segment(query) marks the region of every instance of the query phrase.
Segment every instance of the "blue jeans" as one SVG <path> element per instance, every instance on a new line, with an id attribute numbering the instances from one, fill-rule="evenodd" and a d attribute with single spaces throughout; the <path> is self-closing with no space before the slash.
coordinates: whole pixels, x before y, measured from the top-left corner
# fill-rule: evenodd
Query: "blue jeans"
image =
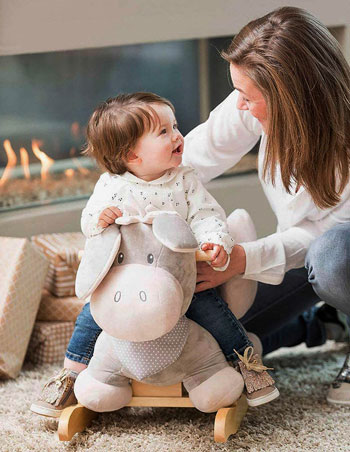
<path id="1" fill-rule="evenodd" d="M 305 342 L 310 346 L 319 345 L 326 340 L 324 327 L 316 318 L 312 309 L 315 303 L 322 300 L 350 315 L 350 223 L 344 223 L 336 226 L 315 240 L 308 251 L 305 264 L 306 268 L 295 269 L 287 272 L 282 283 L 276 286 L 259 283 L 256 298 L 253 305 L 241 320 L 246 330 L 255 333 L 261 338 L 265 354 L 284 346 L 290 346 Z M 233 349 L 241 353 L 250 343 L 239 323 L 214 288 L 195 295 L 187 313 L 188 317 L 195 321 L 208 330 L 216 339 L 229 360 L 236 359 Z M 79 316 L 66 355 L 70 359 L 87 364 L 92 356 L 94 344 L 101 330 L 94 321 L 90 313 L 89 305 L 87 303 Z"/>

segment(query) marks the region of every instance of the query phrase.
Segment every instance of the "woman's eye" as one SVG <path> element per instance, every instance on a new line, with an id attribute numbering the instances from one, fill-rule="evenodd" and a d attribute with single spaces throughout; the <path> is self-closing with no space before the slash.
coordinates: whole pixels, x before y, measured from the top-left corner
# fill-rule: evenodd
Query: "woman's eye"
<path id="1" fill-rule="evenodd" d="M 167 133 L 166 129 L 162 129 L 160 133 L 161 134 L 166 134 Z"/>
<path id="2" fill-rule="evenodd" d="M 243 97 L 243 99 L 245 102 L 249 102 L 249 99 Z"/>
<path id="3" fill-rule="evenodd" d="M 121 251 L 121 253 L 119 253 L 117 259 L 117 261 L 120 265 L 123 261 L 124 259 L 124 255 Z"/>
<path id="4" fill-rule="evenodd" d="M 174 124 L 173 127 L 174 130 L 177 130 L 178 129 L 178 125 L 176 124 Z"/>
<path id="5" fill-rule="evenodd" d="M 154 262 L 154 258 L 153 254 L 148 254 L 147 258 L 147 262 L 150 264 L 152 264 Z"/>

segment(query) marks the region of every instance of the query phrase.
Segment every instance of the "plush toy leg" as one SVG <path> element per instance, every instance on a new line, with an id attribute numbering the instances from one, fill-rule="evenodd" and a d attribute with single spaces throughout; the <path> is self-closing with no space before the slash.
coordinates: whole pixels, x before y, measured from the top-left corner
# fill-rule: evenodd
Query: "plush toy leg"
<path id="1" fill-rule="evenodd" d="M 257 289 L 257 285 L 256 281 L 241 278 L 240 276 L 236 276 L 218 288 L 222 297 L 227 303 L 230 309 L 237 318 L 241 318 L 246 313 L 253 303 Z M 228 228 L 231 235 L 237 243 L 246 242 L 256 240 L 256 233 L 254 224 L 249 214 L 243 209 L 236 209 L 227 219 Z"/>
<path id="2" fill-rule="evenodd" d="M 261 358 L 263 351 L 263 349 L 261 341 L 258 336 L 257 337 L 254 333 L 248 332 L 247 331 L 247 335 L 249 339 L 252 343 L 254 348 L 254 353 L 257 353 Z"/>
<path id="3" fill-rule="evenodd" d="M 189 396 L 194 406 L 199 410 L 203 412 L 215 412 L 221 408 L 230 406 L 239 398 L 242 393 L 244 385 L 243 379 L 241 375 L 231 367 L 226 367 L 213 375 L 205 381 L 190 391 L 189 392 Z"/>
<path id="4" fill-rule="evenodd" d="M 249 214 L 246 210 L 242 209 L 236 209 L 231 213 L 227 219 L 227 223 L 230 234 L 234 239 L 237 243 L 256 240 L 257 236 L 255 226 Z"/>
<path id="5" fill-rule="evenodd" d="M 74 390 L 78 402 L 89 409 L 98 412 L 105 412 L 118 410 L 128 404 L 132 397 L 132 391 L 131 386 L 125 377 L 125 385 L 121 386 L 115 386 L 100 382 L 91 376 L 88 369 L 86 369 L 79 374 L 75 383 Z"/>

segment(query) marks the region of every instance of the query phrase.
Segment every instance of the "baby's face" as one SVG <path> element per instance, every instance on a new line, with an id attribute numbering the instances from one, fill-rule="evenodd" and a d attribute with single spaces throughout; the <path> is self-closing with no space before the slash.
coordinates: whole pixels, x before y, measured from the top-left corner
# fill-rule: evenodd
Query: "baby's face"
<path id="1" fill-rule="evenodd" d="M 129 169 L 137 176 L 145 180 L 152 180 L 156 179 L 164 174 L 166 170 L 179 166 L 182 160 L 184 141 L 182 134 L 179 132 L 176 119 L 173 112 L 170 107 L 164 104 L 151 104 L 158 116 L 160 121 L 155 129 L 147 132 L 137 141 L 136 145 L 132 151 L 140 160 L 139 164 Z"/>

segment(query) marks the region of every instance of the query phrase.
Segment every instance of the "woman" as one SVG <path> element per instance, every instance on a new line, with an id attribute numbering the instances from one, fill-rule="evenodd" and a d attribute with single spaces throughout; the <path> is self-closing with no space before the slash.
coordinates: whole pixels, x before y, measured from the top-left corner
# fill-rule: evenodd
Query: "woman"
<path id="1" fill-rule="evenodd" d="M 310 345 L 317 345 L 325 340 L 324 328 L 313 329 L 315 323 L 299 316 L 317 302 L 321 300 L 349 315 L 350 311 L 350 188 L 349 179 L 350 157 L 350 69 L 342 54 L 338 44 L 325 27 L 312 15 L 298 8 L 284 7 L 250 23 L 241 30 L 223 56 L 229 63 L 234 92 L 212 112 L 208 120 L 188 134 L 185 140 L 184 164 L 193 166 L 205 182 L 214 178 L 238 162 L 262 136 L 259 152 L 259 175 L 263 188 L 278 221 L 277 233 L 256 241 L 235 246 L 232 252 L 230 264 L 225 272 L 215 272 L 206 264 L 198 265 L 198 292 L 216 287 L 237 274 L 259 281 L 258 292 L 253 306 L 241 320 L 246 328 L 262 337 L 265 353 L 282 346 L 294 345 L 304 340 Z M 350 368 L 347 360 L 327 399 L 336 403 L 350 403 Z M 201 292 L 200 301 L 211 299 L 212 294 Z"/>

